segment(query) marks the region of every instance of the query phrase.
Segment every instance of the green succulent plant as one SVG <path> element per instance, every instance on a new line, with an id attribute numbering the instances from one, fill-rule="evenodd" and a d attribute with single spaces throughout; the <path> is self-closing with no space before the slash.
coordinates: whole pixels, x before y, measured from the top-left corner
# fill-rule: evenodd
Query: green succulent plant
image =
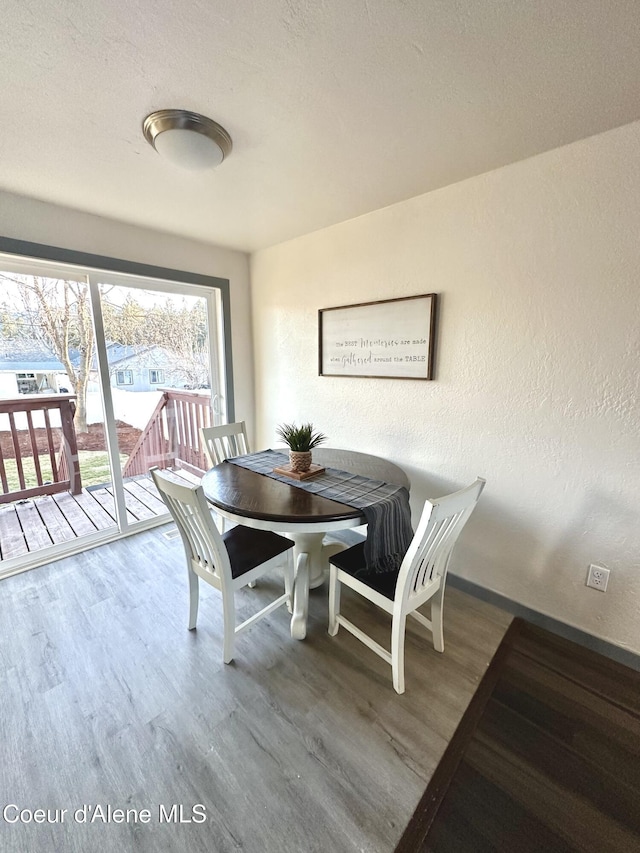
<path id="1" fill-rule="evenodd" d="M 326 441 L 327 437 L 323 434 L 314 430 L 311 423 L 302 424 L 299 428 L 295 423 L 292 424 L 282 424 L 277 427 L 276 432 L 279 437 L 285 442 L 292 451 L 299 452 L 305 452 L 310 451 L 319 444 Z"/>

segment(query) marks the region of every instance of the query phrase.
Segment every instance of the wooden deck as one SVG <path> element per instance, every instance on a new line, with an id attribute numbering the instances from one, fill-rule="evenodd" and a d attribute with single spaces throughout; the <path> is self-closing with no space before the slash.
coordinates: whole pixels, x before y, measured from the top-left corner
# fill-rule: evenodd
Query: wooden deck
<path id="1" fill-rule="evenodd" d="M 0 507 L 0 561 L 22 556 L 61 543 L 66 542 L 116 526 L 115 503 L 111 483 L 101 487 L 88 487 L 76 495 L 66 492 L 24 500 Z M 128 523 L 154 518 L 167 512 L 149 475 L 141 475 L 124 480 Z M 184 478 L 191 482 L 196 479 L 185 473 Z"/>

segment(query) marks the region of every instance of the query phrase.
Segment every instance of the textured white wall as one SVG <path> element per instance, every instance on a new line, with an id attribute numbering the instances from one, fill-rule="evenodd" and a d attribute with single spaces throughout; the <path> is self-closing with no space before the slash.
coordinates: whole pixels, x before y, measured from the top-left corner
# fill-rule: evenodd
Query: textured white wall
<path id="1" fill-rule="evenodd" d="M 84 213 L 21 196 L 0 192 L 0 236 L 29 241 L 79 251 L 228 279 L 230 284 L 233 366 L 234 370 L 236 411 L 247 421 L 249 430 L 253 431 L 254 396 L 253 391 L 253 354 L 251 338 L 249 272 L 248 258 L 246 254 Z"/>
<path id="2" fill-rule="evenodd" d="M 454 572 L 532 608 L 635 651 L 640 651 L 639 397 L 640 311 L 640 122 L 256 253 L 251 267 L 259 445 L 275 445 L 275 425 L 286 419 L 311 419 L 336 445 L 380 454 L 400 463 L 411 476 L 414 517 L 425 496 L 437 496 L 485 475 L 489 484 L 454 557 Z M 434 291 L 441 296 L 435 382 L 317 376 L 317 314 L 318 308 Z M 613 571 L 606 595 L 584 587 L 587 565 L 601 561 Z"/>

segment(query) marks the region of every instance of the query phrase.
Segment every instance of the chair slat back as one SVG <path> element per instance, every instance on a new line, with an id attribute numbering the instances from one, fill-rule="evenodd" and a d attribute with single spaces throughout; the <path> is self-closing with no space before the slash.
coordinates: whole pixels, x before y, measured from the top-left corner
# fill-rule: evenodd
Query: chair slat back
<path id="1" fill-rule="evenodd" d="M 160 495 L 167 506 L 175 522 L 182 539 L 187 557 L 195 568 L 208 572 L 216 578 L 221 586 L 231 584 L 231 570 L 228 554 L 223 540 L 211 516 L 202 487 L 176 483 L 170 476 L 154 467 L 150 471 Z"/>
<path id="2" fill-rule="evenodd" d="M 201 432 L 203 444 L 213 466 L 219 464 L 226 459 L 250 453 L 246 432 L 245 421 L 240 422 L 210 427 L 202 427 Z"/>
<path id="3" fill-rule="evenodd" d="M 451 554 L 461 532 L 476 505 L 486 481 L 479 477 L 473 484 L 452 494 L 438 499 L 426 501 L 418 527 L 402 564 L 399 575 L 396 596 L 401 592 L 405 600 L 413 596 L 421 595 L 427 586 L 439 578 L 444 583 Z"/>

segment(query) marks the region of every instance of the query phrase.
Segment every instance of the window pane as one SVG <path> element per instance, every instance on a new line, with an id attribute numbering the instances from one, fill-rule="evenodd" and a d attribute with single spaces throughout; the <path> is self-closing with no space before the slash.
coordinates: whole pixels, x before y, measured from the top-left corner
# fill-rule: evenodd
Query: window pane
<path id="1" fill-rule="evenodd" d="M 180 293 L 122 285 L 100 283 L 100 292 L 112 397 L 121 451 L 128 456 L 122 472 L 126 483 L 130 478 L 147 477 L 149 468 L 155 465 L 199 477 L 208 467 L 198 430 L 215 422 L 212 413 L 212 394 L 220 394 L 221 377 L 213 373 L 210 349 L 209 294 L 200 296 L 201 289 L 194 288 L 192 296 L 183 285 Z M 138 439 L 131 448 L 130 439 L 132 430 Z"/>
<path id="2" fill-rule="evenodd" d="M 69 542 L 116 526 L 110 468 L 105 437 L 102 400 L 97 381 L 94 332 L 88 283 L 75 278 L 61 279 L 0 269 L 0 501 L 4 523 L 0 530 L 0 574 L 4 561 Z"/>

